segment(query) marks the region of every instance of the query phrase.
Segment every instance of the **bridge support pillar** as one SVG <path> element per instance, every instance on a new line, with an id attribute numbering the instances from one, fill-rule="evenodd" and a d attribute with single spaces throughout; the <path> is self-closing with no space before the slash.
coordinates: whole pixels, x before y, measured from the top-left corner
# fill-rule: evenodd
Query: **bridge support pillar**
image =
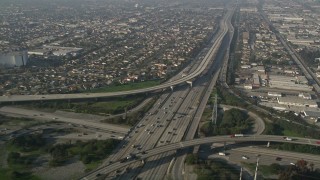
<path id="1" fill-rule="evenodd" d="M 190 85 L 191 89 L 192 87 L 192 81 L 186 81 L 186 83 Z"/>
<path id="2" fill-rule="evenodd" d="M 127 107 L 126 106 L 124 110 L 125 112 L 123 116 L 123 119 L 126 119 L 127 117 Z"/>
<path id="3" fill-rule="evenodd" d="M 170 86 L 171 91 L 173 92 L 174 88 L 173 86 Z"/>
<path id="4" fill-rule="evenodd" d="M 267 144 L 267 147 L 270 147 L 270 140 Z"/>

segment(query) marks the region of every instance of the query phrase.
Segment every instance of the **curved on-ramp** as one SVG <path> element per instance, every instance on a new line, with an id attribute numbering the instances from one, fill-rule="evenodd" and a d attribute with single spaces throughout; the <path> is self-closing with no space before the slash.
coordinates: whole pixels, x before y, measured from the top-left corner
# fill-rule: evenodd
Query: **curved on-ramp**
<path id="1" fill-rule="evenodd" d="M 145 151 L 147 154 L 136 154 L 141 159 L 145 159 L 165 152 L 172 151 L 180 149 L 197 145 L 212 143 L 223 142 L 264 142 L 262 141 L 269 142 L 280 142 L 285 143 L 304 144 L 316 146 L 320 146 L 319 140 L 313 139 L 304 138 L 292 137 L 292 141 L 285 140 L 282 136 L 266 135 L 246 135 L 243 137 L 235 137 L 233 138 L 229 136 L 217 136 L 204 138 L 196 139 L 191 140 L 182 142 L 174 143 L 162 146 L 149 150 Z M 108 174 L 122 168 L 126 167 L 126 166 L 139 161 L 140 160 L 132 160 L 122 163 L 118 161 L 113 163 L 109 165 L 98 169 L 92 172 L 81 178 L 82 179 L 95 179 L 97 174 Z"/>

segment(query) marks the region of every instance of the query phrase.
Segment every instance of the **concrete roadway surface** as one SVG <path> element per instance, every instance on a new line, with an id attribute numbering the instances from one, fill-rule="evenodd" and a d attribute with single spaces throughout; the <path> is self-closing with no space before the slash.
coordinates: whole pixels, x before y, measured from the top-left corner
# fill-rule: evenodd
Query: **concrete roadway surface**
<path id="1" fill-rule="evenodd" d="M 177 94 L 173 93 L 170 97 L 176 97 L 178 96 L 183 98 L 184 100 L 180 106 L 178 111 L 184 112 L 185 115 L 182 122 L 174 123 L 172 122 L 165 131 L 161 134 L 160 140 L 152 138 L 151 147 L 154 147 L 154 141 L 155 142 L 159 141 L 155 146 L 156 147 L 160 146 L 164 143 L 170 143 L 177 142 L 181 141 L 183 137 L 189 126 L 190 122 L 193 118 L 196 112 L 197 107 L 199 103 L 202 99 L 201 98 L 205 92 L 207 85 L 207 79 L 202 77 L 200 82 L 195 81 L 193 86 L 191 90 L 188 94 L 182 95 Z M 134 174 L 139 174 L 137 178 L 150 179 L 163 179 L 165 176 L 171 159 L 175 156 L 175 151 L 169 152 L 150 158 L 146 164 L 143 167 L 140 172 L 136 171 L 126 172 L 117 179 L 129 179 L 137 176 Z M 141 144 L 138 144 L 145 148 L 142 149 L 148 149 L 149 144 L 144 142 Z M 158 137 L 156 134 L 152 136 Z M 137 169 L 136 167 L 131 169 Z M 176 116 L 177 118 L 182 117 Z M 171 132 L 171 127 L 173 127 Z M 196 128 L 195 126 L 191 128 Z M 183 90 L 186 91 L 187 89 Z M 171 108 L 167 107 L 169 109 Z"/>
<path id="2" fill-rule="evenodd" d="M 172 143 L 167 145 L 163 145 L 150 150 L 146 150 L 144 154 L 141 153 L 137 154 L 138 159 L 132 159 L 132 158 L 125 162 L 121 162 L 119 161 L 110 163 L 109 165 L 100 168 L 88 174 L 81 179 L 96 179 L 96 177 L 102 174 L 108 174 L 125 167 L 133 163 L 135 163 L 153 156 L 164 153 L 170 151 L 177 150 L 197 145 L 217 143 L 230 142 L 279 142 L 286 143 L 303 144 L 316 146 L 320 146 L 320 141 L 316 139 L 312 139 L 295 137 L 291 137 L 292 141 L 285 140 L 282 136 L 262 135 L 246 135 L 243 137 L 235 137 L 233 138 L 229 136 L 219 136 L 203 138 L 186 141 L 182 142 Z"/>
<path id="3" fill-rule="evenodd" d="M 254 113 L 241 108 L 227 105 L 220 105 L 218 106 L 225 108 L 223 109 L 228 109 L 235 108 L 243 110 L 249 113 L 247 114 L 255 120 L 254 127 L 252 131 L 253 134 L 258 135 L 262 134 L 265 128 L 265 124 L 263 120 L 257 115 Z M 186 173 L 184 173 L 184 163 L 186 156 L 187 155 L 184 155 L 177 157 L 172 169 L 172 173 L 173 179 L 177 180 L 182 179 L 187 179 L 188 174 Z"/>
<path id="4" fill-rule="evenodd" d="M 173 142 L 177 142 L 181 140 L 198 104 L 198 99 L 202 96 L 198 88 L 202 89 L 206 87 L 205 83 L 203 82 L 191 90 L 186 87 L 175 87 L 174 92 L 162 95 L 160 99 L 151 110 L 147 117 L 144 117 L 136 127 L 124 140 L 122 146 L 123 148 L 118 150 L 116 154 L 109 157 L 106 163 L 116 161 L 127 156 L 131 153 L 137 154 L 152 148 Z M 147 179 L 153 179 L 157 177 L 164 177 L 167 169 L 166 165 L 161 166 L 164 161 L 157 161 L 157 159 L 162 159 L 162 156 L 170 155 L 174 154 L 174 151 L 167 154 L 154 157 L 153 162 L 149 162 L 145 165 L 141 175 L 142 176 Z M 218 38 L 213 43 L 212 47 L 206 56 L 209 54 L 214 54 L 218 47 L 219 43 L 224 36 L 226 29 L 220 31 L 220 35 L 217 35 Z M 135 178 L 136 174 L 140 174 L 140 171 L 131 171 L 130 173 L 126 172 L 124 177 L 118 177 L 121 179 Z M 198 68 L 199 64 L 190 68 L 190 72 L 194 72 Z M 136 169 L 141 164 L 137 163 L 132 166 L 132 169 Z M 166 159 L 170 161 L 171 157 Z"/>
<path id="5" fill-rule="evenodd" d="M 85 127 L 89 127 L 103 130 L 112 132 L 122 136 L 123 136 L 130 130 L 127 128 L 111 124 L 102 123 L 93 121 L 94 120 L 75 119 L 73 118 L 65 117 L 62 115 L 58 115 L 53 113 L 36 111 L 37 110 L 29 110 L 21 108 L 5 106 L 0 108 L 0 114 L 2 114 L 8 116 L 18 117 L 22 117 L 40 120 L 51 121 L 56 121 L 68 123 L 81 125 Z"/>
<path id="6" fill-rule="evenodd" d="M 183 136 L 197 107 L 203 90 L 207 85 L 202 81 L 199 85 L 195 84 L 195 86 L 192 90 L 176 88 L 172 94 L 163 95 L 153 108 L 150 113 L 153 117 L 149 118 L 147 117 L 142 120 L 140 124 L 147 127 L 143 129 L 145 133 L 140 133 L 141 126 L 139 125 L 135 128 L 139 130 L 133 130 L 132 133 L 139 132 L 135 134 L 129 134 L 129 139 L 126 138 L 127 144 L 122 144 L 127 147 L 119 151 L 108 160 L 113 162 L 121 158 L 125 158 L 130 152 L 135 154 L 143 152 L 144 150 L 151 149 L 155 147 L 174 142 L 180 142 Z M 136 170 L 130 173 L 126 172 L 124 176 L 118 178 L 123 179 L 134 178 L 136 174 L 146 179 L 163 178 L 165 175 L 167 169 L 167 165 L 175 151 L 152 158 L 143 168 L 140 173 L 136 171 L 141 164 L 137 163 L 131 168 Z M 213 47 L 217 50 L 217 42 L 221 41 L 222 36 L 226 31 L 224 29 L 218 39 L 213 43 Z M 132 150 L 131 146 L 138 146 L 137 150 Z M 192 71 L 198 67 L 194 66 L 189 70 Z M 209 51 L 210 55 L 213 52 Z M 165 120 L 165 124 L 161 124 L 164 122 Z M 149 127 L 145 124 L 149 124 Z"/>
<path id="7" fill-rule="evenodd" d="M 219 53 L 216 57 L 215 62 L 216 63 L 212 65 L 213 67 L 214 68 L 209 69 L 208 74 L 212 74 L 214 71 L 215 75 L 212 77 L 205 77 L 209 79 L 207 81 L 209 85 L 208 84 L 207 92 L 203 92 L 204 94 L 200 104 L 199 105 L 195 116 L 190 125 L 189 129 L 185 132 L 185 136 L 184 140 L 190 140 L 194 138 L 196 132 L 200 122 L 202 115 L 204 111 L 213 88 L 216 84 L 219 75 L 219 78 L 223 72 L 223 66 L 227 66 L 228 54 L 224 53 Z M 172 173 L 171 174 L 167 174 L 173 176 L 170 178 L 177 180 L 187 178 L 185 177 L 189 175 L 183 173 L 184 167 L 185 159 L 187 155 L 187 150 L 179 152 L 179 153 L 171 164 L 172 165 L 168 167 L 168 172 Z M 228 10 L 228 14 L 226 16 L 228 30 L 233 32 L 233 28 L 230 22 L 231 22 L 231 18 L 234 11 L 234 9 L 232 8 Z M 225 37 L 219 50 L 219 51 L 224 52 L 230 45 L 231 40 L 229 40 Z M 255 127 L 259 128 L 259 124 L 255 124 Z"/>
<path id="8" fill-rule="evenodd" d="M 303 159 L 311 163 L 311 162 L 315 164 L 315 168 L 316 167 L 320 168 L 320 156 L 318 155 L 308 154 L 304 153 L 300 153 L 285 151 L 280 150 L 263 148 L 251 147 L 242 147 L 238 148 L 234 148 L 225 152 L 229 153 L 228 158 L 230 161 L 239 162 L 243 161 L 246 162 L 256 163 L 256 159 L 259 154 L 259 164 L 268 165 L 272 164 L 273 163 L 278 163 L 281 165 L 290 165 L 290 163 L 296 163 L 296 161 Z M 241 158 L 243 155 L 248 157 L 249 159 L 245 160 Z M 281 158 L 281 160 L 276 160 L 277 157 Z"/>
<path id="9" fill-rule="evenodd" d="M 202 150 L 199 154 L 199 157 L 207 159 L 222 160 L 230 162 L 233 166 L 239 169 L 242 167 L 244 171 L 248 171 L 248 174 L 243 172 L 243 179 L 252 179 L 253 175 L 254 175 L 254 171 L 246 169 L 248 167 L 243 166 L 242 162 L 256 164 L 257 158 L 259 156 L 259 165 L 269 165 L 275 163 L 285 166 L 290 166 L 294 164 L 299 160 L 303 159 L 309 162 L 309 163 L 313 163 L 315 168 L 320 168 L 320 156 L 318 155 L 299 153 L 266 148 L 249 146 L 250 147 L 239 147 L 238 148 L 236 144 L 232 149 L 224 151 L 228 156 L 222 156 L 218 155 L 218 151 L 213 153 L 209 151 L 203 152 Z M 279 175 L 272 175 L 268 177 L 277 179 Z M 258 175 L 260 172 L 258 169 Z"/>
<path id="10" fill-rule="evenodd" d="M 64 139 L 67 140 L 87 140 L 94 139 L 103 140 L 111 138 L 115 139 L 119 139 L 119 134 L 109 132 L 99 131 L 98 132 L 96 128 L 85 127 L 81 126 L 70 125 L 63 123 L 56 123 L 52 122 L 54 123 L 49 123 L 38 125 L 31 127 L 27 128 L 23 128 L 14 130 L 5 128 L 6 129 L 1 129 L 0 136 L 0 141 L 7 141 L 13 138 L 17 137 L 36 132 L 39 132 L 48 130 L 49 134 L 44 133 L 44 138 Z M 59 135 L 59 133 L 53 136 L 49 135 L 50 134 L 50 130 L 63 130 L 63 129 L 67 130 L 69 129 L 73 129 L 78 132 L 77 133 L 73 133 L 63 134 Z"/>

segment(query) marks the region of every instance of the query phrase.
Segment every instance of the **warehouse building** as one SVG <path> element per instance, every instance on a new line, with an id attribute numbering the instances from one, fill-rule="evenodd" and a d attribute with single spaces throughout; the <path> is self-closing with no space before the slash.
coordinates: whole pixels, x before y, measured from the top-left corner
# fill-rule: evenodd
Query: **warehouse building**
<path id="1" fill-rule="evenodd" d="M 308 92 L 312 91 L 313 87 L 306 84 L 299 84 L 299 80 L 295 77 L 288 76 L 270 75 L 269 78 L 269 84 L 270 88 L 285 89 L 287 89 L 299 91 Z M 299 75 L 301 82 L 305 82 Z"/>
<path id="2" fill-rule="evenodd" d="M 308 99 L 304 99 L 294 96 L 287 96 L 285 97 L 280 97 L 276 98 L 278 99 L 278 104 L 286 105 L 291 106 L 310 107 L 317 108 L 318 106 L 318 104 L 313 100 Z"/>

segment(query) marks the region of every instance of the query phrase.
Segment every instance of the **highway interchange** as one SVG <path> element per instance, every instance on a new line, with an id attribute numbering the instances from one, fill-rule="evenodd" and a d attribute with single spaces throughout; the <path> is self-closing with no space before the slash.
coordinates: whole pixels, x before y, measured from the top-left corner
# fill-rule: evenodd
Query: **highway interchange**
<path id="1" fill-rule="evenodd" d="M 194 137 L 201 115 L 209 97 L 212 88 L 215 84 L 220 71 L 221 64 L 227 64 L 219 61 L 211 70 L 207 75 L 215 72 L 213 76 L 209 77 L 203 76 L 200 81 L 195 81 L 194 85 L 189 96 L 191 95 L 191 99 L 193 103 L 188 102 L 188 96 L 183 96 L 183 94 L 172 96 L 171 103 L 177 96 L 180 99 L 185 99 L 180 106 L 181 110 L 190 109 L 187 115 L 187 118 L 183 118 L 183 122 L 177 126 L 174 124 L 170 124 L 170 128 L 162 131 L 158 134 L 154 134 L 154 129 L 151 130 L 147 127 L 143 129 L 145 132 L 152 131 L 152 138 L 148 138 L 148 135 L 142 135 L 138 138 L 134 139 L 133 135 L 128 137 L 132 138 L 126 146 L 128 148 L 122 153 L 119 152 L 115 155 L 119 157 L 112 156 L 107 162 L 114 162 L 118 159 L 122 159 L 130 154 L 138 154 L 152 148 L 159 147 L 169 143 L 178 142 L 183 139 L 190 140 Z M 173 179 L 181 179 L 181 168 L 184 163 L 184 156 L 179 156 L 173 159 L 176 155 L 176 151 L 170 151 L 150 158 L 147 160 L 142 168 L 136 168 L 142 166 L 141 162 L 136 162 L 128 168 L 128 167 L 120 173 L 122 171 L 116 171 L 111 173 L 111 177 L 117 176 L 117 179 L 130 179 L 134 178 L 153 179 L 163 179 L 168 173 L 168 169 L 173 166 Z M 166 104 L 160 107 L 154 107 L 157 114 L 160 112 L 160 117 L 152 118 L 155 119 L 165 119 L 168 117 L 161 117 L 161 108 L 165 105 L 164 109 L 170 109 L 170 105 L 174 112 L 176 107 L 169 104 L 169 108 Z M 100 171 L 96 171 L 83 179 L 94 179 L 96 174 L 105 174 Z M 194 91 L 197 95 L 201 91 L 201 97 L 205 97 L 199 102 L 194 100 Z M 207 88 L 200 88 L 198 91 L 198 82 L 202 87 L 201 83 L 207 85 Z M 131 151 L 128 149 L 132 149 L 132 146 L 137 146 L 141 149 Z M 155 124 L 151 124 L 154 122 L 147 122 L 152 126 L 160 122 L 156 120 Z M 179 92 L 181 89 L 176 89 L 172 94 Z M 179 114 L 178 119 L 184 117 Z M 182 104 L 193 105 L 188 107 Z M 170 121 L 176 119 L 172 116 Z M 196 112 L 192 111 L 198 107 Z M 193 113 L 193 120 L 190 119 Z M 161 97 L 160 99 L 165 99 L 165 97 Z M 208 80 L 212 78 L 212 82 Z M 173 137 L 169 135 L 173 133 Z M 161 104 L 161 101 L 156 104 Z M 169 128 L 169 125 L 165 126 Z M 141 137 L 144 137 L 141 141 Z M 134 143 L 129 143 L 134 141 Z"/>
<path id="2" fill-rule="evenodd" d="M 93 173 L 88 174 L 88 175 L 82 179 L 95 179 L 97 176 L 97 174 L 107 174 L 115 172 L 119 169 L 123 168 L 133 163 L 138 163 L 150 157 L 167 152 L 181 149 L 197 145 L 213 143 L 236 142 L 276 142 L 300 144 L 304 144 L 316 146 L 320 146 L 317 142 L 320 141 L 315 139 L 301 138 L 295 138 L 291 141 L 286 141 L 283 137 L 279 136 L 265 135 L 246 135 L 248 136 L 232 138 L 229 136 L 217 136 L 192 140 L 188 141 L 173 143 L 166 145 L 160 146 L 150 150 L 145 151 L 145 153 L 137 155 L 140 158 L 124 162 L 119 162 L 121 161 L 114 162 L 104 167 L 97 170 Z"/>
<path id="3" fill-rule="evenodd" d="M 123 141 L 122 148 L 109 158 L 105 163 L 115 162 L 126 157 L 131 154 L 137 154 L 153 148 L 160 147 L 167 144 L 178 142 L 187 137 L 192 138 L 197 129 L 202 112 L 197 114 L 199 107 L 203 110 L 209 97 L 208 86 L 213 87 L 218 77 L 221 61 L 218 62 L 214 62 L 214 65 L 202 68 L 206 71 L 201 78 L 194 80 L 192 87 L 182 86 L 175 87 L 172 92 L 168 92 L 162 95 L 155 105 L 140 122 L 136 127 Z M 125 173 L 118 177 L 118 179 L 131 179 L 136 177 L 140 177 L 146 179 L 163 179 L 165 176 L 172 157 L 176 154 L 174 150 L 150 158 L 143 167 L 142 169 L 136 167 L 142 166 L 140 162 L 132 164 L 130 167 L 131 171 Z M 224 38 L 226 33 L 228 32 L 227 21 L 230 21 L 234 9 L 230 9 L 226 14 L 223 20 L 219 31 L 213 40 L 210 48 L 206 48 L 202 51 L 207 53 L 205 56 L 202 52 L 198 57 L 200 59 L 207 59 L 200 62 L 206 61 L 211 64 L 214 56 L 216 55 Z M 190 74 L 196 71 L 201 63 L 195 64 L 189 69 Z M 196 118 L 199 121 L 191 121 Z M 205 102 L 201 99 L 206 97 Z M 174 78 L 181 78 L 178 75 Z M 114 172 L 110 177 L 115 176 Z M 219 56 L 223 57 L 223 53 Z M 176 80 L 174 79 L 170 81 L 172 82 Z"/>
<path id="4" fill-rule="evenodd" d="M 218 79 L 226 85 L 225 81 L 228 62 L 227 63 L 225 53 L 229 51 L 220 47 L 226 42 L 226 47 L 229 47 L 233 33 L 233 28 L 230 22 L 234 9 L 230 7 L 223 16 L 221 21 L 220 28 L 211 42 L 209 47 L 205 47 L 192 64 L 176 76 L 167 82 L 158 86 L 137 90 L 107 93 L 69 94 L 33 95 L 24 95 L 0 96 L 0 102 L 12 102 L 35 101 L 84 99 L 105 97 L 122 96 L 132 94 L 143 93 L 167 88 L 174 86 L 173 90 L 164 92 L 152 108 L 135 127 L 129 130 L 125 128 L 89 121 L 69 118 L 46 113 L 37 114 L 31 110 L 21 110 L 17 111 L 8 107 L 2 112 L 19 115 L 23 115 L 28 117 L 51 120 L 57 120 L 73 124 L 79 124 L 92 128 L 96 128 L 117 133 L 123 140 L 115 153 L 106 160 L 100 168 L 85 175 L 82 179 L 95 179 L 100 176 L 106 176 L 106 178 L 127 179 L 141 178 L 144 179 L 164 179 L 168 174 L 168 169 L 172 168 L 172 179 L 182 179 L 181 170 L 185 157 L 186 148 L 209 143 L 240 142 L 286 142 L 298 144 L 305 144 L 319 146 L 318 140 L 303 138 L 296 138 L 292 141 L 287 141 L 279 136 L 255 135 L 247 135 L 243 137 L 232 138 L 229 136 L 218 136 L 207 138 L 193 139 L 198 129 L 198 125 L 212 90 Z M 188 81 L 192 81 L 192 86 L 177 86 L 175 85 L 183 84 Z M 181 77 L 182 73 L 188 72 L 185 77 Z M 229 33 L 228 39 L 225 35 Z M 176 156 L 178 151 L 180 156 Z"/>

